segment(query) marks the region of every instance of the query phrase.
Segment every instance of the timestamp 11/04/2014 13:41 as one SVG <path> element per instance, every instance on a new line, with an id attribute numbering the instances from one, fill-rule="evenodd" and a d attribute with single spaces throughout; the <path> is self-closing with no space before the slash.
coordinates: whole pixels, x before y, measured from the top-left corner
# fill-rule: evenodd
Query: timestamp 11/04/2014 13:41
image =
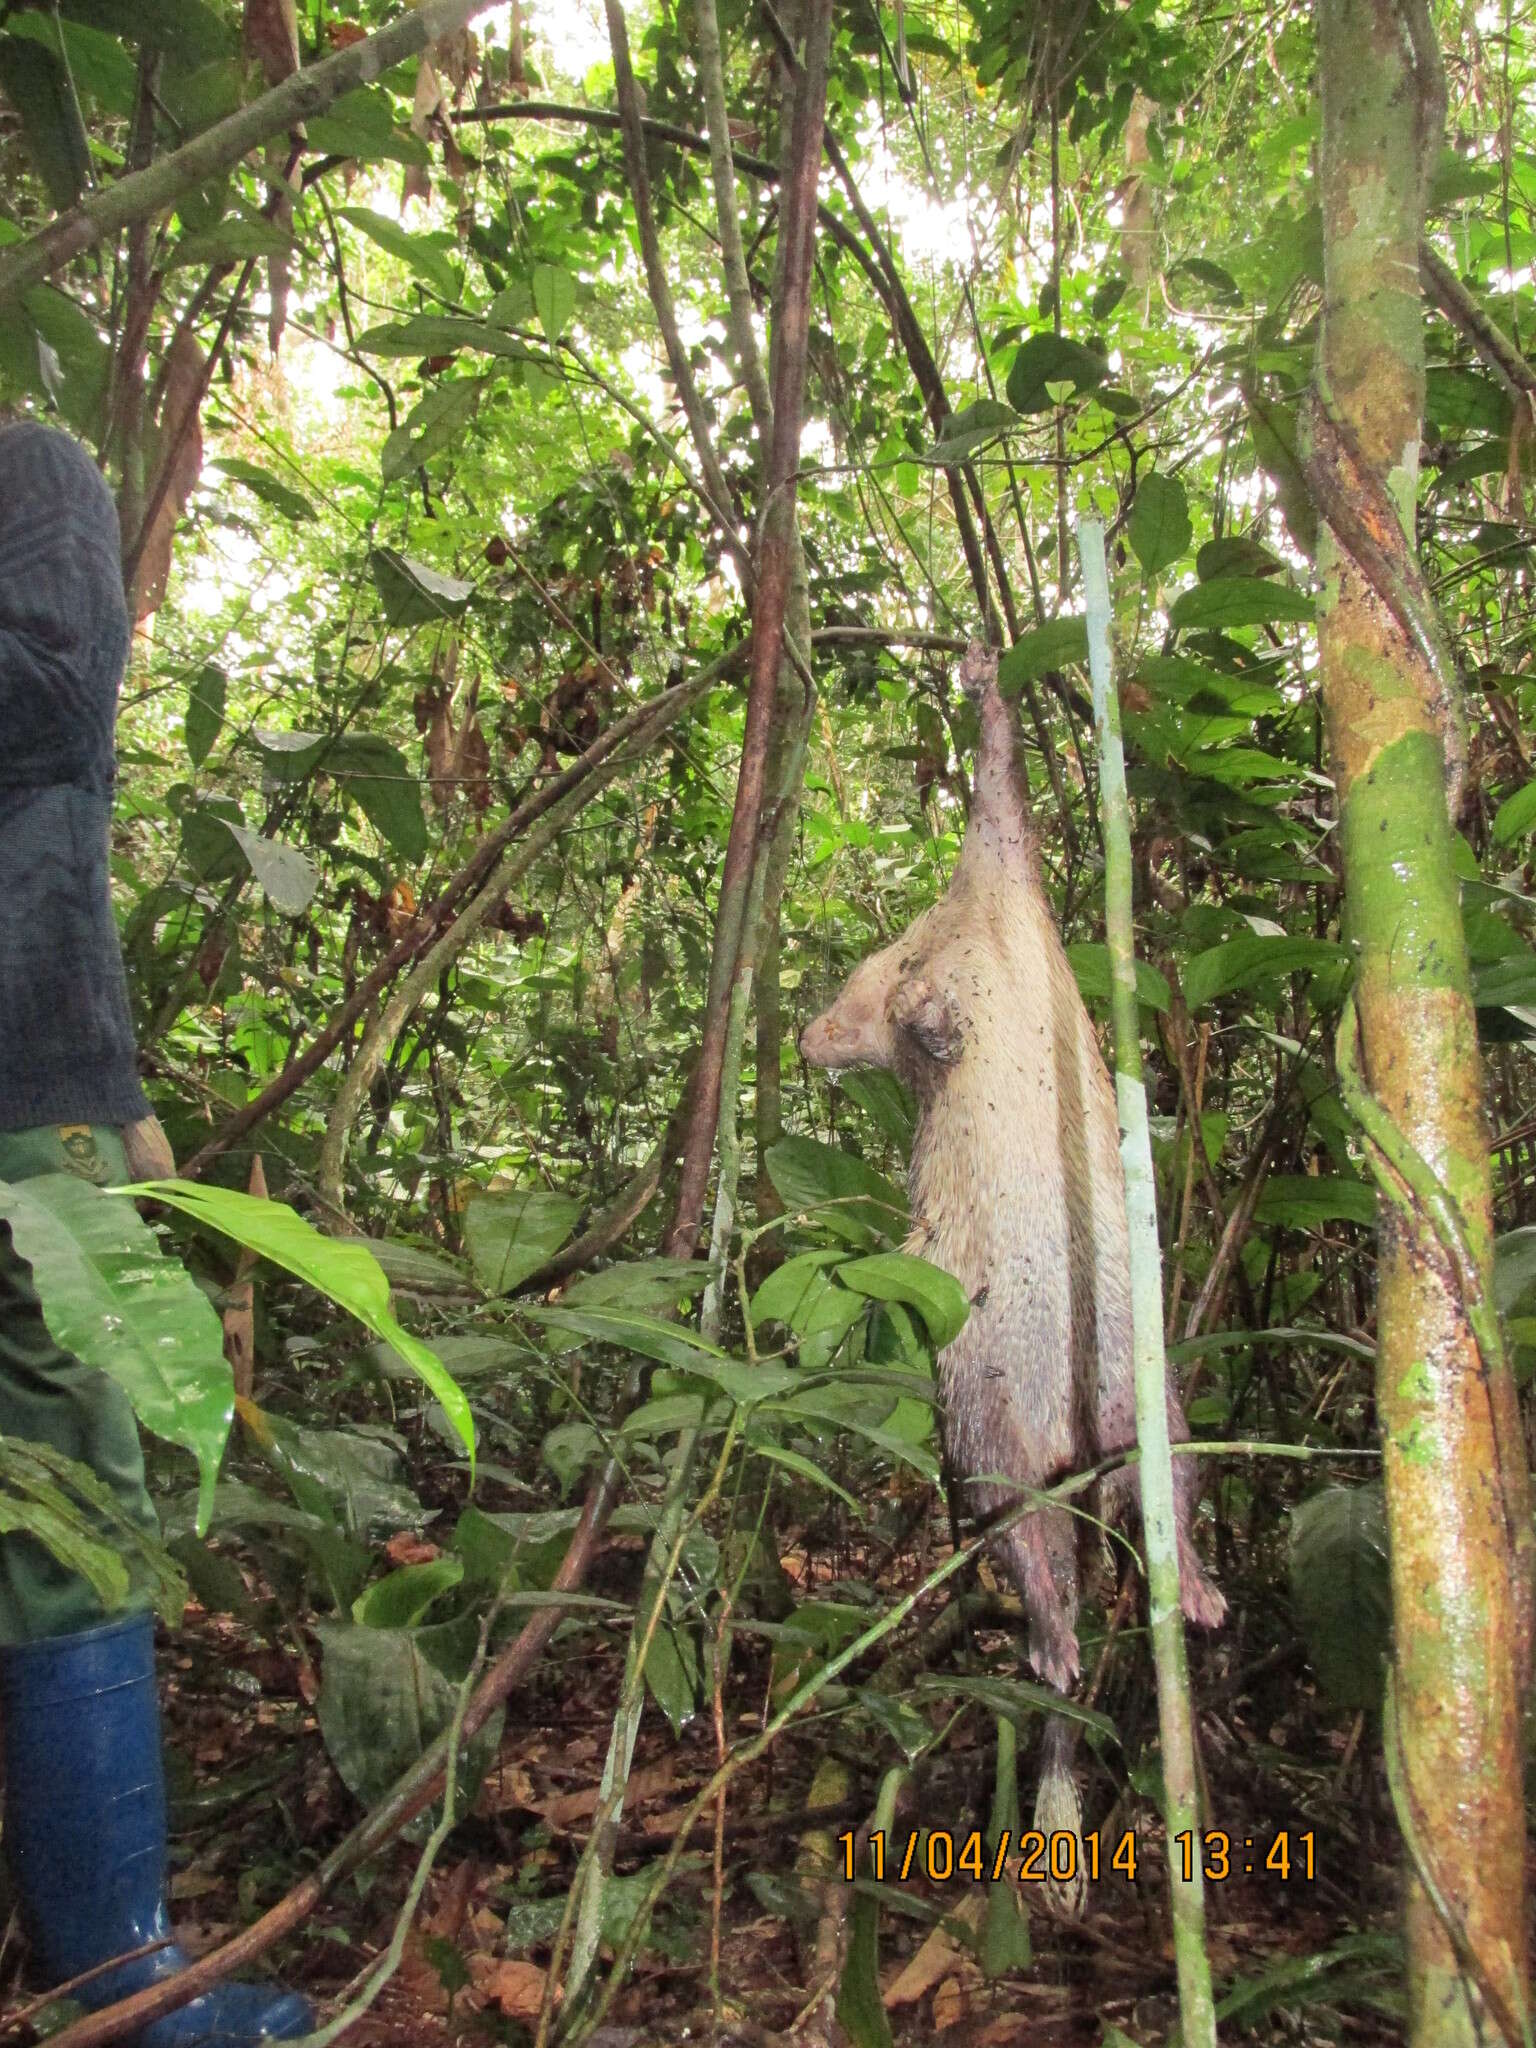
<path id="1" fill-rule="evenodd" d="M 1016 1838 L 1009 1829 L 991 1846 L 976 1829 L 959 1840 L 950 1830 L 912 1830 L 902 1843 L 880 1830 L 863 1837 L 852 1829 L 836 1838 L 843 1853 L 842 1876 L 849 1882 L 866 1873 L 877 1881 L 924 1878 L 941 1883 L 958 1878 L 996 1883 L 1011 1871 L 1018 1882 L 1074 1882 L 1079 1875 L 1079 1853 L 1087 1882 L 1112 1873 L 1134 1883 L 1140 1874 L 1143 1851 L 1135 1830 L 1124 1830 L 1112 1848 L 1095 1832 L 1081 1838 L 1071 1832 L 1025 1831 Z M 1177 1876 L 1192 1882 L 1197 1864 L 1204 1879 L 1216 1884 L 1240 1875 L 1266 1874 L 1283 1882 L 1311 1882 L 1316 1874 L 1314 1832 L 1282 1830 L 1269 1837 L 1235 1837 L 1222 1829 L 1197 1834 L 1185 1830 L 1172 1839 Z"/>

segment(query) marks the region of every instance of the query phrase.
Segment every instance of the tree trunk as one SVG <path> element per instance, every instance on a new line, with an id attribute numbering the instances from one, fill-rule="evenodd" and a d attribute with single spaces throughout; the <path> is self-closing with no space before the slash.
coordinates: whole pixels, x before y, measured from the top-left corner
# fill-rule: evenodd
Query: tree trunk
<path id="1" fill-rule="evenodd" d="M 1395 1645 L 1385 1736 L 1404 1840 L 1411 2042 L 1480 2043 L 1524 2020 L 1526 1993 L 1520 1699 L 1526 1655 L 1528 1483 L 1515 1399 L 1488 1301 L 1493 1236 L 1488 1138 L 1446 788 L 1458 758 L 1454 677 L 1412 545 L 1424 378 L 1419 252 L 1427 174 L 1440 145 L 1444 90 L 1424 0 L 1319 0 L 1326 311 L 1318 355 L 1311 482 L 1323 518 L 1319 634 L 1323 703 L 1336 790 L 1356 991 L 1340 1035 L 1341 1075 L 1381 1185 L 1377 1381 L 1391 1550 Z"/>

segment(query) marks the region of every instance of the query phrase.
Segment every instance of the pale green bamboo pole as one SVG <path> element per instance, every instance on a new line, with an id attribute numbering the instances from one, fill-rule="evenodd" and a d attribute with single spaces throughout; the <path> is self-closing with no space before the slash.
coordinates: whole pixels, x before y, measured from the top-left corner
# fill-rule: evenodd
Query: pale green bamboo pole
<path id="1" fill-rule="evenodd" d="M 1175 1952 L 1184 2048 L 1212 2048 L 1216 2037 L 1210 1969 L 1206 1948 L 1193 1730 L 1177 1554 L 1172 1460 L 1167 1415 L 1162 1282 L 1154 1178 L 1140 1052 L 1132 910 L 1132 849 L 1118 701 L 1111 672 L 1110 630 L 1112 615 L 1101 523 L 1082 517 L 1078 532 L 1100 767 L 1100 806 L 1105 858 L 1106 939 L 1110 956 L 1115 1078 L 1128 1216 L 1139 1472 L 1158 1704 Z"/>

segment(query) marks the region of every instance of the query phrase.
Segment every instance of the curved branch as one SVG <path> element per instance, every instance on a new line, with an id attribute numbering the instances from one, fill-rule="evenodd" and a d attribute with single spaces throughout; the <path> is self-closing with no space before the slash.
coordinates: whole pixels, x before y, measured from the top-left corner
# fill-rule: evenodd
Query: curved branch
<path id="1" fill-rule="evenodd" d="M 127 227 L 171 208 L 184 193 L 233 168 L 255 147 L 325 111 L 340 95 L 372 81 L 442 37 L 454 33 L 490 4 L 490 0 L 424 0 L 372 36 L 299 71 L 159 161 L 92 194 L 45 229 L 0 255 L 0 306 L 50 276 L 75 257 L 109 239 Z"/>

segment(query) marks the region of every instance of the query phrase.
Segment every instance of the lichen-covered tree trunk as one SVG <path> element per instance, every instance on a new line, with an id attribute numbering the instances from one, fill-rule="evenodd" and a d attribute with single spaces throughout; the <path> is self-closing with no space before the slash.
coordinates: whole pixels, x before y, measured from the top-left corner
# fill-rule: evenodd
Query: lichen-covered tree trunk
<path id="1" fill-rule="evenodd" d="M 1325 581 L 1319 625 L 1323 700 L 1336 792 L 1357 991 L 1340 1038 L 1341 1078 L 1361 1120 L 1381 1187 L 1377 1381 L 1392 1559 L 1395 1641 L 1387 1745 L 1404 1845 L 1412 2042 L 1419 2045 L 1519 2039 L 1527 2007 L 1520 1706 L 1527 1647 L 1529 1491 L 1514 1396 L 1487 1305 L 1492 1233 L 1488 1139 L 1447 795 L 1459 761 L 1453 674 L 1412 543 L 1425 374 L 1418 252 L 1427 176 L 1440 145 L 1444 86 L 1424 0 L 1318 0 L 1326 302 L 1318 359 L 1310 477 L 1324 526 L 1317 559 Z"/>

